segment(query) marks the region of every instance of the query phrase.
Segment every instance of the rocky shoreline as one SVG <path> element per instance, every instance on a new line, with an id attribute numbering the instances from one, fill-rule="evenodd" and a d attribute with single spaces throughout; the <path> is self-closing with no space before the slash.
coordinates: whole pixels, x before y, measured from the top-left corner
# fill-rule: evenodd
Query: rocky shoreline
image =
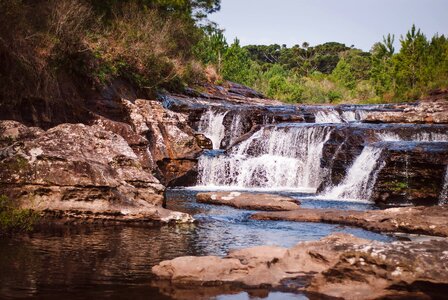
<path id="1" fill-rule="evenodd" d="M 0 194 L 12 199 L 18 207 L 39 212 L 43 222 L 69 224 L 158 225 L 163 224 L 194 223 L 192 215 L 166 209 L 164 194 L 168 187 L 196 185 L 205 171 L 199 157 L 206 152 L 224 167 L 220 176 L 224 185 L 237 185 L 227 180 L 247 180 L 241 186 L 272 188 L 271 163 L 280 163 L 281 168 L 294 168 L 291 178 L 300 170 L 309 176 L 303 184 L 316 189 L 318 193 L 331 193 L 333 188 L 348 189 L 347 178 L 362 177 L 365 167 L 353 173 L 352 168 L 363 154 L 372 162 L 370 173 L 356 188 L 369 191 L 368 198 L 379 207 L 388 209 L 363 211 L 301 208 L 300 201 L 284 196 L 268 194 L 235 192 L 214 192 L 197 194 L 198 203 L 229 206 L 240 209 L 268 211 L 253 214 L 250 219 L 261 221 L 286 221 L 328 223 L 356 227 L 379 233 L 408 233 L 448 238 L 448 208 L 444 194 L 448 191 L 448 150 L 447 131 L 448 102 L 444 93 L 416 103 L 371 106 L 355 105 L 322 106 L 282 105 L 240 85 L 230 84 L 225 88 L 209 86 L 199 93 L 189 89 L 185 95 L 166 95 L 157 100 L 115 98 L 98 101 L 99 108 L 104 104 L 114 108 L 113 113 L 85 107 L 88 116 L 83 123 L 70 122 L 54 124 L 43 111 L 35 111 L 25 120 L 19 112 L 12 120 L 0 120 Z M 392 297 L 438 297 L 448 284 L 447 240 L 439 240 L 384 243 L 370 241 L 336 233 L 319 241 L 302 243 L 290 248 L 264 246 L 233 251 L 227 257 L 181 257 L 161 263 L 152 269 L 157 276 L 174 284 L 198 286 L 228 284 L 248 288 L 279 288 L 298 280 L 302 286 L 293 288 L 294 292 L 305 292 L 313 296 L 374 299 Z M 221 125 L 217 143 L 206 136 L 201 128 L 208 113 L 218 116 Z M 245 174 L 238 169 L 245 159 L 252 159 Z M 295 149 L 315 156 L 297 159 Z M 290 184 L 289 178 L 278 178 L 280 189 Z M 292 137 L 308 144 L 285 143 Z M 38 127 L 42 122 L 53 126 Z M 230 164 L 229 155 L 237 157 Z M 343 193 L 337 196 L 351 198 Z M 314 180 L 321 179 L 317 186 Z M 257 178 L 250 177 L 251 171 Z"/>
<path id="2" fill-rule="evenodd" d="M 199 257 L 181 257 L 160 263 L 151 270 L 159 277 L 168 280 L 175 285 L 187 285 L 194 286 L 226 284 L 231 283 L 249 288 L 256 288 L 269 286 L 274 287 L 281 286 L 285 280 L 289 282 L 305 277 L 311 277 L 311 280 L 296 291 L 306 291 L 318 295 L 348 299 L 375 299 L 392 297 L 396 298 L 415 297 L 413 298 L 439 297 L 443 295 L 443 289 L 437 290 L 430 287 L 442 287 L 448 285 L 448 257 L 446 253 L 447 241 L 411 242 L 396 242 L 389 244 L 360 239 L 346 234 L 334 234 L 317 241 L 300 243 L 290 249 L 272 246 L 263 246 L 233 251 L 223 258 L 213 256 Z"/>
<path id="3" fill-rule="evenodd" d="M 394 233 L 399 232 L 403 233 L 429 235 L 430 236 L 448 237 L 448 206 L 409 207 L 403 207 L 391 208 L 383 210 L 368 210 L 364 211 L 325 209 L 309 209 L 301 208 L 293 211 L 275 212 L 262 212 L 252 215 L 251 218 L 255 220 L 279 220 L 301 222 L 319 222 L 359 227 L 367 230 L 384 233 Z"/>

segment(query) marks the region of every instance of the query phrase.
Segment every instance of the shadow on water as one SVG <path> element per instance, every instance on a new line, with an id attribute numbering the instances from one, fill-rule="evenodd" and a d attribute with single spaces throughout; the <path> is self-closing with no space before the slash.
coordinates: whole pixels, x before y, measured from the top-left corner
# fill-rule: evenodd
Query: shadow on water
<path id="1" fill-rule="evenodd" d="M 390 237 L 354 228 L 325 224 L 285 222 L 268 222 L 249 220 L 251 211 L 239 210 L 222 206 L 215 206 L 199 204 L 194 201 L 195 192 L 180 190 L 167 192 L 168 208 L 193 214 L 198 224 L 156 227 L 108 227 L 91 225 L 87 226 L 57 227 L 34 233 L 0 240 L 0 298 L 79 299 L 105 298 L 118 299 L 251 299 L 259 298 L 278 299 L 305 299 L 304 295 L 292 294 L 287 291 L 277 291 L 257 290 L 245 291 L 222 286 L 197 289 L 180 289 L 156 280 L 151 273 L 151 267 L 164 260 L 187 255 L 224 255 L 231 249 L 248 247 L 268 244 L 289 247 L 300 241 L 317 239 L 335 232 L 346 232 L 370 239 L 389 241 Z"/>

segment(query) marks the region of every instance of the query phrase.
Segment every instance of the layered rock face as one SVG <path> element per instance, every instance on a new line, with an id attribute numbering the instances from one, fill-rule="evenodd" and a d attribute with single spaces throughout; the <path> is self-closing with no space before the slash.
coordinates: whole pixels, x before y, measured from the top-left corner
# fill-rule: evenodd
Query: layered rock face
<path id="1" fill-rule="evenodd" d="M 448 124 L 448 104 L 447 91 L 441 91 L 443 90 L 432 93 L 428 98 L 422 100 L 415 105 L 406 105 L 396 106 L 402 111 L 392 112 L 372 112 L 366 115 L 364 121 L 374 123 L 425 123 L 444 124 Z"/>
<path id="2" fill-rule="evenodd" d="M 159 178 L 164 185 L 178 184 L 190 180 L 189 178 L 194 178 L 195 167 L 197 162 L 196 158 L 198 157 L 204 147 L 210 147 L 202 135 L 196 134 L 187 122 L 188 115 L 174 112 L 164 108 L 160 102 L 147 100 L 137 100 L 133 103 L 127 100 L 122 100 L 127 110 L 131 125 L 136 133 L 145 138 L 148 144 L 148 149 L 155 165 L 153 166 L 159 173 Z"/>
<path id="3" fill-rule="evenodd" d="M 370 179 L 372 184 L 370 200 L 381 206 L 408 205 L 434 205 L 440 202 L 448 160 L 447 125 L 416 125 L 396 124 L 378 125 L 359 124 L 355 125 L 338 125 L 331 133 L 330 137 L 323 147 L 321 165 L 327 171 L 317 191 L 324 192 L 330 188 L 341 184 L 348 175 L 355 161 L 362 154 L 366 147 L 377 148 L 380 153 L 374 171 L 376 175 Z"/>
<path id="4" fill-rule="evenodd" d="M 264 246 L 232 251 L 224 259 L 212 256 L 200 257 L 180 257 L 170 261 L 165 261 L 151 269 L 158 277 L 170 280 L 173 284 L 184 285 L 194 285 L 232 283 L 249 287 L 271 286 L 276 287 L 281 286 L 283 281 L 287 279 L 290 284 L 301 277 L 312 276 L 311 282 L 302 287 L 306 291 L 332 297 L 340 297 L 346 299 L 377 299 L 381 297 L 416 297 L 440 296 L 441 290 L 431 289 L 431 286 L 446 287 L 448 283 L 448 257 L 445 253 L 448 241 L 407 242 L 383 243 L 369 241 L 345 234 L 334 234 L 318 241 L 300 243 L 290 249 L 272 246 Z"/>
<path id="5" fill-rule="evenodd" d="M 60 212 L 64 216 L 87 217 L 124 221 L 134 219 L 145 221 L 190 221 L 191 217 L 185 214 L 175 213 L 162 209 L 164 186 L 152 175 L 144 170 L 137 156 L 122 136 L 106 131 L 97 125 L 91 126 L 80 124 L 62 124 L 46 131 L 26 127 L 19 123 L 11 121 L 2 121 L 0 125 L 0 132 L 3 143 L 0 153 L 0 194 L 4 194 L 20 203 L 22 207 L 42 211 Z"/>
<path id="6" fill-rule="evenodd" d="M 404 204 L 423 205 L 435 205 L 439 204 L 441 195 L 445 182 L 445 175 L 448 164 L 448 142 L 431 143 L 423 142 L 404 142 L 398 143 L 384 142 L 377 145 L 382 148 L 384 153 L 382 157 L 384 165 L 380 171 L 373 189 L 372 199 L 379 205 L 400 205 Z"/>

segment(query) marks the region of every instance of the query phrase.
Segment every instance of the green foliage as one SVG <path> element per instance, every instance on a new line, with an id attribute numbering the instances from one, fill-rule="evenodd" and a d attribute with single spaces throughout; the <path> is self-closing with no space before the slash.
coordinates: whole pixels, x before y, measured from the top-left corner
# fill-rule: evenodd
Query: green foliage
<path id="1" fill-rule="evenodd" d="M 241 47 L 238 39 L 235 39 L 234 43 L 230 45 L 226 51 L 223 57 L 222 70 L 222 75 L 225 79 L 250 86 L 254 83 L 256 74 L 254 74 L 252 62 L 249 55 L 249 52 L 245 49 Z M 254 65 L 254 69 L 256 68 Z"/>
<path id="2" fill-rule="evenodd" d="M 11 200 L 4 195 L 0 195 L 0 236 L 5 234 L 9 234 L 15 232 L 25 232 L 33 230 L 33 225 L 38 221 L 39 215 L 33 211 L 28 209 L 23 209 L 17 208 Z"/>
<path id="3" fill-rule="evenodd" d="M 228 48 L 227 43 L 222 31 L 213 27 L 211 30 L 205 31 L 202 37 L 196 45 L 193 50 L 196 57 L 205 64 L 210 64 L 216 66 L 219 73 L 221 71 L 221 67 L 223 56 L 226 52 Z"/>
<path id="4" fill-rule="evenodd" d="M 354 89 L 356 85 L 356 79 L 349 64 L 345 59 L 341 59 L 336 67 L 332 72 L 332 76 L 336 81 L 340 83 L 345 87 L 349 89 Z"/>
<path id="5" fill-rule="evenodd" d="M 260 86 L 260 90 L 264 91 L 267 96 L 274 99 L 282 100 L 288 102 L 301 102 L 303 90 L 300 84 L 300 80 L 295 76 L 286 70 L 278 64 L 276 64 L 261 75 L 262 81 L 266 83 L 266 86 Z"/>
<path id="6" fill-rule="evenodd" d="M 221 0 L 44 0 L 40 1 L 0 0 L 0 54 L 3 66 L 0 70 L 0 101 L 14 100 L 18 101 L 24 98 L 36 98 L 60 100 L 65 98 L 61 93 L 61 82 L 69 75 L 75 74 L 83 79 L 91 79 L 93 85 L 100 88 L 117 78 L 127 79 L 136 85 L 139 91 L 154 94 L 158 89 L 179 90 L 186 84 L 190 84 L 203 78 L 204 68 L 198 66 L 194 48 L 202 38 L 205 24 L 209 24 L 204 16 L 219 9 Z"/>
<path id="7" fill-rule="evenodd" d="M 229 53 L 222 62 L 227 68 L 223 74 L 225 78 L 249 85 L 259 90 L 269 97 L 291 102 L 314 103 L 352 102 L 357 103 L 381 103 L 394 101 L 413 100 L 425 95 L 432 89 L 448 87 L 448 39 L 444 36 L 435 35 L 430 41 L 414 25 L 409 32 L 400 39 L 401 47 L 399 52 L 395 53 L 395 36 L 389 34 L 373 46 L 369 53 L 337 43 L 327 43 L 312 47 L 307 43 L 289 48 L 284 45 L 251 45 L 243 47 L 232 45 L 229 49 Z"/>
<path id="8" fill-rule="evenodd" d="M 207 80 L 218 84 L 230 80 L 258 89 L 269 97 L 291 102 L 315 103 L 360 102 L 366 103 L 413 99 L 424 95 L 432 89 L 448 87 L 448 39 L 442 35 L 436 35 L 429 40 L 415 25 L 400 39 L 401 49 L 395 54 L 394 35 L 389 35 L 366 52 L 334 42 L 311 46 L 307 43 L 290 47 L 283 45 L 250 45 L 242 47 L 237 39 L 229 46 L 217 24 L 206 21 L 205 16 L 220 9 L 220 0 L 44 0 L 38 1 L 0 0 L 0 56 L 2 60 L 0 71 L 0 103 L 25 99 L 45 99 L 58 100 L 65 99 L 61 83 L 69 76 L 74 74 L 83 79 L 90 79 L 93 86 L 101 88 L 116 79 L 126 79 L 134 84 L 138 90 L 152 96 L 159 90 L 180 91 L 186 85 L 195 85 Z"/>

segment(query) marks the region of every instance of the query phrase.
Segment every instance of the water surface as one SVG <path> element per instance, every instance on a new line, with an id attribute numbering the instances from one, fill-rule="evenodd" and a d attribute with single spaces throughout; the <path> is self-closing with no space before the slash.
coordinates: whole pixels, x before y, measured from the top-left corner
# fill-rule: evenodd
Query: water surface
<path id="1" fill-rule="evenodd" d="M 359 229 L 327 224 L 287 222 L 270 222 L 250 220 L 251 211 L 239 210 L 223 206 L 215 206 L 196 203 L 194 199 L 196 192 L 182 189 L 167 192 L 167 202 L 168 208 L 191 213 L 198 220 L 197 224 L 157 227 L 77 226 L 52 228 L 29 235 L 24 235 L 0 240 L 0 298 L 77 299 L 107 298 L 112 299 L 251 299 L 256 298 L 279 299 L 303 299 L 307 297 L 284 291 L 268 291 L 264 290 L 242 291 L 228 290 L 224 287 L 187 290 L 175 289 L 166 283 L 156 281 L 150 271 L 152 266 L 164 260 L 187 255 L 224 255 L 231 249 L 243 248 L 260 245 L 275 245 L 289 247 L 301 241 L 318 239 L 334 232 L 347 232 L 366 238 L 390 242 L 391 237 Z M 346 208 L 349 203 L 345 202 L 318 201 L 309 199 L 304 201 L 304 206 L 315 207 L 325 206 Z M 356 203 L 352 204 L 359 209 L 364 209 Z"/>

